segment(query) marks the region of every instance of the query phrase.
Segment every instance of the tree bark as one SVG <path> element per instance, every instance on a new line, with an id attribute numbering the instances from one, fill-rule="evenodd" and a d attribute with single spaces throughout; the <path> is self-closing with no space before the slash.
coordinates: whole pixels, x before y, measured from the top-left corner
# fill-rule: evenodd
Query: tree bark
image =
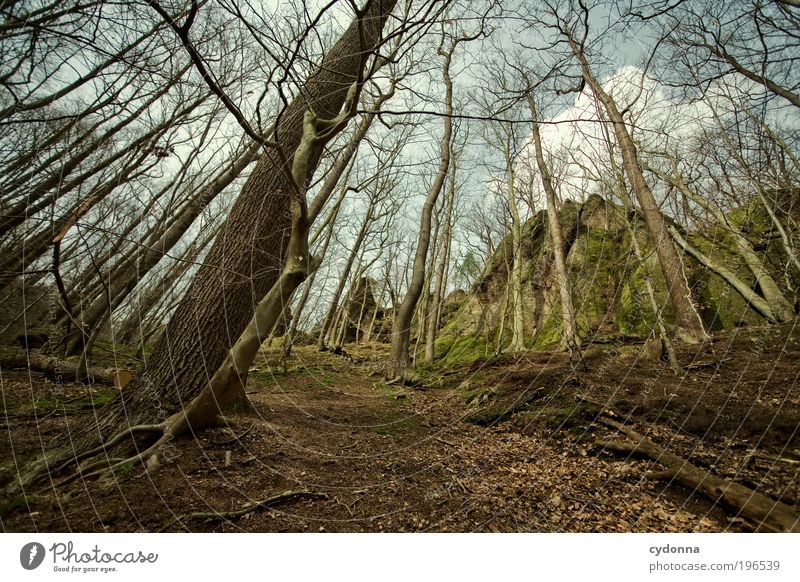
<path id="1" fill-rule="evenodd" d="M 441 53 L 444 58 L 443 73 L 443 80 L 445 84 L 444 115 L 444 131 L 440 143 L 440 160 L 437 173 L 434 178 L 422 209 L 421 221 L 410 284 L 405 296 L 397 308 L 392 332 L 391 349 L 392 365 L 397 379 L 405 382 L 410 364 L 410 355 L 409 350 L 412 321 L 417 304 L 424 287 L 426 278 L 425 269 L 430 239 L 432 216 L 436 201 L 442 189 L 450 163 L 450 146 L 452 137 L 453 83 L 450 74 L 450 66 L 455 44 L 450 50 Z"/>
<path id="2" fill-rule="evenodd" d="M 561 300 L 562 321 L 563 325 L 562 336 L 562 348 L 570 351 L 580 347 L 580 339 L 577 332 L 576 316 L 569 285 L 568 274 L 564 252 L 564 242 L 556 204 L 556 195 L 549 168 L 544 157 L 537 112 L 533 96 L 528 92 L 527 99 L 531 115 L 532 125 L 532 134 L 536 161 L 547 202 L 547 210 L 551 242 L 553 249 L 557 284 Z"/>
<path id="3" fill-rule="evenodd" d="M 441 307 L 446 287 L 447 271 L 449 266 L 452 232 L 453 212 L 455 199 L 458 152 L 452 156 L 451 163 L 447 199 L 442 220 L 444 221 L 444 232 L 442 238 L 442 245 L 440 249 L 440 257 L 434 290 L 431 300 L 430 311 L 427 324 L 424 362 L 432 365 L 435 355 L 435 342 L 440 321 Z"/>
<path id="4" fill-rule="evenodd" d="M 654 246 L 668 289 L 670 299 L 674 309 L 679 336 L 687 343 L 698 343 L 708 338 L 695 306 L 692 301 L 691 294 L 680 259 L 668 233 L 665 220 L 646 180 L 639 162 L 637 149 L 628 129 L 625 121 L 612 96 L 604 90 L 598 80 L 594 77 L 583 49 L 576 42 L 568 31 L 566 33 L 569 44 L 581 67 L 584 80 L 601 102 L 612 124 L 621 152 L 625 171 L 641 208 L 645 223 Z"/>
<path id="5" fill-rule="evenodd" d="M 296 163 L 304 131 L 304 119 L 310 111 L 322 118 L 334 118 L 339 115 L 352 86 L 360 79 L 366 59 L 379 43 L 382 29 L 395 5 L 395 0 L 368 0 L 363 17 L 354 20 L 282 114 L 277 126 L 275 139 L 289 160 L 282 159 L 271 149 L 260 159 L 243 188 L 209 253 L 170 320 L 145 369 L 131 384 L 121 398 L 110 404 L 101 417 L 102 426 L 87 430 L 87 436 L 115 432 L 123 425 L 140 422 L 181 409 L 185 403 L 194 399 L 208 383 L 209 374 L 218 369 L 250 320 L 255 306 L 278 281 L 292 222 L 291 202 L 296 196 L 287 165 Z M 302 151 L 306 170 L 298 184 L 304 192 L 323 152 L 325 142 L 319 139 Z"/>

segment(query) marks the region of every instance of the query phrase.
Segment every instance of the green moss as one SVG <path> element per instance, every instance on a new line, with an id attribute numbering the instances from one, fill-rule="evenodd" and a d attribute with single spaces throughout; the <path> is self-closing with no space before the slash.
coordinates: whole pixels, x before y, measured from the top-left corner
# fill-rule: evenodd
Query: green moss
<path id="1" fill-rule="evenodd" d="M 536 350 L 544 350 L 560 344 L 563 333 L 563 323 L 561 318 L 554 315 L 546 319 L 540 331 L 534 336 L 533 341 L 530 347 Z M 560 302 L 558 308 L 560 311 Z"/>
<path id="2" fill-rule="evenodd" d="M 434 345 L 434 350 L 435 358 L 441 358 L 445 356 L 449 351 L 456 340 L 458 336 L 452 335 L 444 335 L 436 338 Z"/>
<path id="3" fill-rule="evenodd" d="M 101 407 L 112 401 L 116 397 L 118 393 L 116 389 L 106 389 L 104 390 L 99 390 L 94 394 L 90 396 L 65 399 L 61 399 L 54 397 L 44 397 L 38 398 L 35 402 L 35 408 L 40 411 L 59 411 L 69 415 L 75 414 L 83 410 Z"/>
<path id="4" fill-rule="evenodd" d="M 483 337 L 474 338 L 474 336 L 455 338 L 445 356 L 443 362 L 447 366 L 457 366 L 471 364 L 486 358 L 491 354 L 490 348 Z"/>
<path id="5" fill-rule="evenodd" d="M 742 296 L 719 276 L 698 263 L 695 268 L 695 287 L 699 312 L 707 329 L 714 331 L 733 328 L 742 325 L 757 325 L 764 322 L 760 315 L 750 308 Z M 754 277 L 742 258 L 735 249 L 735 244 L 731 239 L 730 235 L 719 230 L 714 235 L 716 239 L 712 240 L 702 236 L 694 235 L 689 237 L 690 243 L 719 264 L 723 264 L 739 278 L 750 286 L 754 285 Z"/>
<path id="6" fill-rule="evenodd" d="M 762 236 L 772 230 L 773 226 L 771 218 L 765 209 L 762 202 L 758 198 L 754 198 L 750 202 L 743 205 L 728 212 L 726 216 L 732 227 L 737 229 L 744 234 L 752 234 L 758 236 Z"/>
<path id="7" fill-rule="evenodd" d="M 99 391 L 88 399 L 90 401 L 86 404 L 90 404 L 93 408 L 94 407 L 102 406 L 112 401 L 118 394 L 117 390 L 110 389 L 108 390 Z"/>
<path id="8" fill-rule="evenodd" d="M 658 285 L 663 279 L 658 265 L 647 265 L 647 270 L 641 265 L 633 265 L 620 290 L 617 301 L 614 316 L 614 322 L 620 333 L 630 336 L 647 336 L 657 327 L 655 314 L 652 308 L 645 277 L 649 276 L 654 285 L 657 301 L 663 302 L 668 301 L 668 297 L 660 297 L 659 291 L 666 288 Z M 657 269 L 654 274 L 652 269 Z"/>
<path id="9" fill-rule="evenodd" d="M 547 426 L 554 432 L 580 427 L 584 428 L 587 423 L 592 421 L 599 415 L 599 411 L 594 405 L 583 402 L 575 405 L 563 408 L 556 411 L 547 421 Z"/>
<path id="10" fill-rule="evenodd" d="M 569 258 L 570 280 L 577 321 L 579 330 L 592 331 L 607 319 L 618 285 L 619 269 L 625 263 L 620 261 L 620 247 L 625 248 L 618 237 L 606 230 L 590 229 L 576 241 Z"/>

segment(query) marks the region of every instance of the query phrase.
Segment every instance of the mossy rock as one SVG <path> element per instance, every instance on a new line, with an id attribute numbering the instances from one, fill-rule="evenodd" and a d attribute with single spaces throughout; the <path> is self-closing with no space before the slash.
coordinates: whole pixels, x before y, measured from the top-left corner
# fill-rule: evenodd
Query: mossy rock
<path id="1" fill-rule="evenodd" d="M 574 405 L 556 410 L 547 420 L 546 424 L 551 431 L 556 432 L 576 428 L 585 429 L 589 423 L 595 420 L 601 411 L 591 403 L 581 402 Z"/>

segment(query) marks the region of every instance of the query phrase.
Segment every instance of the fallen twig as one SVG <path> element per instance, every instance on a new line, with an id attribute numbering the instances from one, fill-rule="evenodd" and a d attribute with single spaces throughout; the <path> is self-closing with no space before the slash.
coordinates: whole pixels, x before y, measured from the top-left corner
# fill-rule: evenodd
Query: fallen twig
<path id="1" fill-rule="evenodd" d="M 683 369 L 687 371 L 700 369 L 713 366 L 722 364 L 729 361 L 734 358 L 729 357 L 727 358 L 723 358 L 718 360 L 714 360 L 694 363 L 683 366 Z"/>
<path id="2" fill-rule="evenodd" d="M 299 498 L 316 498 L 329 499 L 327 494 L 303 490 L 297 491 L 287 491 L 254 503 L 237 510 L 225 512 L 195 512 L 179 516 L 174 518 L 165 524 L 160 530 L 161 532 L 165 531 L 177 522 L 181 522 L 192 519 L 199 519 L 210 521 L 224 519 L 235 519 L 261 509 L 266 509 L 274 506 L 280 503 Z"/>
<path id="3" fill-rule="evenodd" d="M 231 444 L 239 441 L 245 436 L 251 432 L 255 427 L 255 422 L 253 422 L 243 433 L 239 435 L 235 435 L 231 438 L 219 441 L 212 439 L 212 444 L 216 446 L 221 446 Z"/>

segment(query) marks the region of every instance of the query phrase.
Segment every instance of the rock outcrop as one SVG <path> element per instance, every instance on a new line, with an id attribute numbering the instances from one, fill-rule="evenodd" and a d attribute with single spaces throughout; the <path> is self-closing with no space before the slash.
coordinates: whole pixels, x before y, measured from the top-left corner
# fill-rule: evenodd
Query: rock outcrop
<path id="1" fill-rule="evenodd" d="M 580 336 L 584 342 L 618 339 L 646 339 L 656 330 L 656 317 L 647 293 L 646 278 L 652 282 L 661 316 L 668 329 L 673 324 L 674 316 L 658 261 L 641 216 L 634 213 L 627 217 L 624 208 L 593 194 L 582 204 L 566 201 L 559 211 L 570 283 Z M 436 353 L 448 363 L 476 361 L 502 350 L 510 340 L 510 309 L 506 309 L 508 281 L 512 258 L 510 235 L 502 242 L 474 287 L 440 331 Z M 560 300 L 555 280 L 551 246 L 546 214 L 543 210 L 528 220 L 523 229 L 525 332 L 530 349 L 553 349 L 559 344 L 562 330 Z M 686 255 L 682 255 L 696 304 L 707 329 L 711 331 L 764 323 L 763 317 L 749 306 L 748 302 L 719 276 Z M 785 254 L 762 208 L 754 207 L 731 212 L 731 223 L 745 233 L 791 301 L 800 276 L 788 268 Z M 683 233 L 692 244 L 727 267 L 757 290 L 754 277 L 736 251 L 730 236 L 720 226 L 700 232 Z M 642 261 L 634 253 L 633 236 L 641 249 Z"/>

